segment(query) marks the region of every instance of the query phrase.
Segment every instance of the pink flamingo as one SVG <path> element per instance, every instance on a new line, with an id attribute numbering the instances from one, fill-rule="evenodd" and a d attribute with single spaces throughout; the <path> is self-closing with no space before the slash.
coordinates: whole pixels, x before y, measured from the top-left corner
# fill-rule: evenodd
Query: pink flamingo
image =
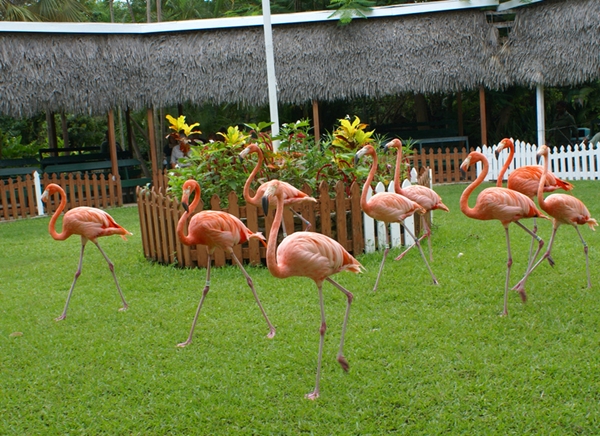
<path id="1" fill-rule="evenodd" d="M 268 181 L 259 186 L 254 196 L 250 197 L 250 185 L 256 176 L 263 164 L 264 160 L 264 156 L 262 151 L 256 143 L 251 143 L 239 154 L 239 158 L 243 159 L 251 153 L 256 153 L 258 156 L 257 164 L 249 176 L 244 186 L 243 193 L 245 201 L 257 207 L 261 207 L 261 202 L 265 192 L 269 185 L 275 182 L 274 180 Z M 284 205 L 290 208 L 293 214 L 302 220 L 307 226 L 305 230 L 308 231 L 312 224 L 300 214 L 295 211 L 292 207 L 307 202 L 317 203 L 316 199 L 301 191 L 286 182 L 277 181 L 283 191 L 284 199 Z M 287 234 L 284 223 L 283 228 L 283 235 L 287 237 Z"/>
<path id="2" fill-rule="evenodd" d="M 267 249 L 267 266 L 271 274 L 277 278 L 285 278 L 297 276 L 310 278 L 314 281 L 318 289 L 321 315 L 320 338 L 315 389 L 305 397 L 312 400 L 319 398 L 320 390 L 319 386 L 320 380 L 322 355 L 326 328 L 322 284 L 326 280 L 332 284 L 347 296 L 347 305 L 342 327 L 341 340 L 337 358 L 344 371 L 348 371 L 349 365 L 343 354 L 343 345 L 350 308 L 353 298 L 353 294 L 329 277 L 344 270 L 359 274 L 364 267 L 336 241 L 322 234 L 310 232 L 296 232 L 284 238 L 280 245 L 276 247 L 277 238 L 270 237 Z M 268 211 L 270 197 L 276 197 L 276 211 L 270 232 L 277 236 L 282 219 L 284 204 L 285 187 L 275 180 L 265 191 L 263 199 L 263 210 Z"/>
<path id="3" fill-rule="evenodd" d="M 182 243 L 189 246 L 198 245 L 206 245 L 208 254 L 206 282 L 191 328 L 188 338 L 185 342 L 178 344 L 179 347 L 185 347 L 191 343 L 193 334 L 202 305 L 210 287 L 211 258 L 216 248 L 220 248 L 227 252 L 239 267 L 242 272 L 267 323 L 270 331 L 267 337 L 270 338 L 274 337 L 276 332 L 261 304 L 250 277 L 232 250 L 234 246 L 245 242 L 251 239 L 258 239 L 264 242 L 264 238 L 261 233 L 252 233 L 237 217 L 225 212 L 208 210 L 199 212 L 191 218 L 188 228 L 188 236 L 184 232 L 185 225 L 188 220 L 191 211 L 195 210 L 200 200 L 200 185 L 194 180 L 187 180 L 183 186 L 183 193 L 181 201 L 185 211 L 179 220 L 177 227 L 177 235 Z M 194 197 L 192 204 L 188 206 L 189 197 L 193 189 Z"/>
<path id="4" fill-rule="evenodd" d="M 507 178 L 507 188 L 514 190 L 526 195 L 533 200 L 537 194 L 539 184 L 543 171 L 543 167 L 539 165 L 527 165 L 514 169 Z M 495 155 L 498 160 L 500 152 L 505 149 L 509 149 L 509 155 L 500 171 L 497 180 L 497 186 L 502 187 L 504 175 L 512 163 L 515 154 L 514 141 L 509 138 L 504 138 L 499 143 L 495 151 Z M 573 185 L 555 176 L 552 172 L 548 172 L 546 180 L 543 189 L 544 192 L 552 192 L 559 189 L 569 191 L 573 189 Z M 537 234 L 537 223 L 535 217 L 533 220 L 533 232 Z M 532 237 L 529 255 L 530 259 L 533 248 L 533 243 L 534 239 Z"/>
<path id="5" fill-rule="evenodd" d="M 399 194 L 386 192 L 376 193 L 367 202 L 367 193 L 374 178 L 378 161 L 376 152 L 372 145 L 367 144 L 355 154 L 355 165 L 362 156 L 369 155 L 373 158 L 369 174 L 364 184 L 360 202 L 362 210 L 368 215 L 377 221 L 381 221 L 387 223 L 400 223 L 408 234 L 412 237 L 419 250 L 433 280 L 433 284 L 439 284 L 431 269 L 423 251 L 420 242 L 408 228 L 404 224 L 404 220 L 416 212 L 424 215 L 425 209 L 417 203 Z M 386 258 L 389 251 L 389 236 L 386 229 L 386 246 L 373 291 L 376 291 Z"/>
<path id="6" fill-rule="evenodd" d="M 115 273 L 113 264 L 98 243 L 97 238 L 104 236 L 119 235 L 126 241 L 126 235 L 132 234 L 116 223 L 110 215 L 102 210 L 90 207 L 76 207 L 66 212 L 63 219 L 62 231 L 59 235 L 56 230 L 56 222 L 66 205 L 66 196 L 62 186 L 52 183 L 47 185 L 41 198 L 46 203 L 50 196 L 56 193 L 60 193 L 60 203 L 50 221 L 48 230 L 54 240 L 65 240 L 74 234 L 81 236 L 81 249 L 79 263 L 62 314 L 54 320 L 58 321 L 65 320 L 68 307 L 76 282 L 82 271 L 82 263 L 85 247 L 88 240 L 95 244 L 105 259 L 113 276 L 118 291 L 124 306 L 118 310 L 123 311 L 128 308 Z"/>
<path id="7" fill-rule="evenodd" d="M 396 138 L 389 142 L 385 146 L 385 151 L 389 148 L 396 148 L 398 151 L 395 171 L 394 176 L 394 186 L 395 192 L 417 203 L 428 213 L 433 210 L 442 210 L 449 212 L 448 208 L 442 201 L 441 197 L 433 190 L 425 186 L 419 185 L 412 185 L 405 188 L 401 188 L 400 177 L 401 167 L 403 151 L 402 146 L 402 142 Z M 430 257 L 430 261 L 433 261 L 432 257 L 431 236 L 431 230 L 424 215 L 421 215 L 421 220 L 424 230 L 423 235 L 419 238 L 419 242 L 424 238 L 428 238 L 428 244 Z M 416 246 L 415 242 L 394 260 L 401 260 L 407 252 Z"/>
<path id="8" fill-rule="evenodd" d="M 573 196 L 565 194 L 551 194 L 545 199 L 543 195 L 549 165 L 548 163 L 549 149 L 546 145 L 541 145 L 538 151 L 537 155 L 544 158 L 543 173 L 539 183 L 538 194 L 538 202 L 541 209 L 553 218 L 553 229 L 547 250 L 542 257 L 534 266 L 527 271 L 525 275 L 513 289 L 524 292 L 526 281 L 528 277 L 539 265 L 544 259 L 548 259 L 551 266 L 554 266 L 554 262 L 551 256 L 551 251 L 556 233 L 561 224 L 565 224 L 572 225 L 576 230 L 583 245 L 586 259 L 586 267 L 588 288 L 591 288 L 591 282 L 589 266 L 588 247 L 581 234 L 577 225 L 582 225 L 587 224 L 593 231 L 598 224 L 597 220 L 591 217 L 590 213 L 583 202 Z"/>
<path id="9" fill-rule="evenodd" d="M 469 208 L 468 201 L 470 195 L 484 180 L 489 170 L 489 163 L 482 153 L 474 151 L 470 153 L 461 165 L 461 170 L 466 172 L 470 166 L 481 161 L 483 165 L 482 171 L 478 176 L 475 181 L 466 188 L 460 198 L 460 209 L 467 217 L 480 220 L 499 220 L 505 229 L 508 257 L 505 287 L 503 316 L 507 316 L 508 289 L 512 259 L 510 246 L 509 223 L 515 223 L 538 241 L 539 245 L 534 257 L 536 259 L 544 243 L 541 238 L 523 225 L 519 220 L 525 218 L 541 217 L 547 219 L 536 207 L 534 202 L 527 196 L 519 192 L 501 187 L 490 187 L 481 191 L 477 197 L 475 208 Z M 522 300 L 526 302 L 526 295 L 524 291 L 520 293 Z"/>

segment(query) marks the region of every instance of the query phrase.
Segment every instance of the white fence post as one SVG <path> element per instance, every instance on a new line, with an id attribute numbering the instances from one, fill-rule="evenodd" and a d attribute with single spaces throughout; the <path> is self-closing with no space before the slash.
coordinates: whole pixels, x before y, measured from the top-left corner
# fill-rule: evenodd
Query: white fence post
<path id="1" fill-rule="evenodd" d="M 365 248 L 365 253 L 371 253 L 376 250 L 375 243 L 375 236 L 374 219 L 370 217 L 370 216 L 363 212 L 363 225 Z M 367 203 L 372 196 L 373 194 L 373 190 L 369 187 L 367 194 Z"/>
<path id="2" fill-rule="evenodd" d="M 38 215 L 40 216 L 44 215 L 44 207 L 42 199 L 41 200 L 42 195 L 41 184 L 40 175 L 36 170 L 33 175 L 34 175 L 34 179 L 35 191 L 37 206 L 38 211 Z"/>

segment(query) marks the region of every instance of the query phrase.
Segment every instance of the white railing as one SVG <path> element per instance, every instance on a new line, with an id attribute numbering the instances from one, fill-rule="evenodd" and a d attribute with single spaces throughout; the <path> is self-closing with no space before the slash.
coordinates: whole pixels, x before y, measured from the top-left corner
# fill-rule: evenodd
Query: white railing
<path id="1" fill-rule="evenodd" d="M 561 146 L 557 148 L 551 148 L 549 159 L 550 169 L 557 177 L 567 180 L 600 179 L 600 143 L 595 145 L 589 144 L 582 144 L 571 146 Z M 514 169 L 526 165 L 537 165 L 537 146 L 515 140 L 515 153 L 513 161 L 504 176 L 504 181 Z M 496 146 L 490 147 L 484 145 L 476 150 L 483 153 L 488 159 L 490 166 L 486 181 L 496 181 L 501 168 L 508 156 L 508 150 L 502 152 L 497 160 L 494 154 Z M 478 162 L 477 167 L 477 174 L 481 172 L 482 166 Z"/>

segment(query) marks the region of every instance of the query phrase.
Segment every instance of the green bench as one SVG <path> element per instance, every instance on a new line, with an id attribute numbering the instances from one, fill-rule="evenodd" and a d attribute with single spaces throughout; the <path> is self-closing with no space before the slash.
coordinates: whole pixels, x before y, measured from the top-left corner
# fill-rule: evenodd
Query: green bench
<path id="1" fill-rule="evenodd" d="M 51 174 L 54 173 L 69 173 L 78 172 L 82 173 L 89 172 L 100 172 L 107 175 L 112 169 L 112 165 L 111 161 L 105 160 L 106 161 L 86 162 L 64 164 L 50 165 L 45 168 L 44 172 Z M 132 159 L 122 159 L 117 161 L 121 180 L 122 187 L 129 187 L 142 186 L 151 182 L 151 178 L 143 178 L 135 177 L 139 174 L 139 170 L 134 169 L 141 165 L 140 160 L 131 158 Z"/>

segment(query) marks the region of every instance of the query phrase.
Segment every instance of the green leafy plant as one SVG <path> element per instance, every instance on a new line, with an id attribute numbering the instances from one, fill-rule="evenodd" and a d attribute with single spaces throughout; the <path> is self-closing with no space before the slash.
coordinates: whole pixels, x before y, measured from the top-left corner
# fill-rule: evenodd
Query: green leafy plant
<path id="1" fill-rule="evenodd" d="M 330 18 L 338 16 L 340 17 L 339 25 L 348 25 L 355 17 L 367 19 L 365 14 L 371 11 L 376 2 L 369 0 L 333 0 L 327 8 L 336 9 L 336 11 L 330 15 Z"/>

